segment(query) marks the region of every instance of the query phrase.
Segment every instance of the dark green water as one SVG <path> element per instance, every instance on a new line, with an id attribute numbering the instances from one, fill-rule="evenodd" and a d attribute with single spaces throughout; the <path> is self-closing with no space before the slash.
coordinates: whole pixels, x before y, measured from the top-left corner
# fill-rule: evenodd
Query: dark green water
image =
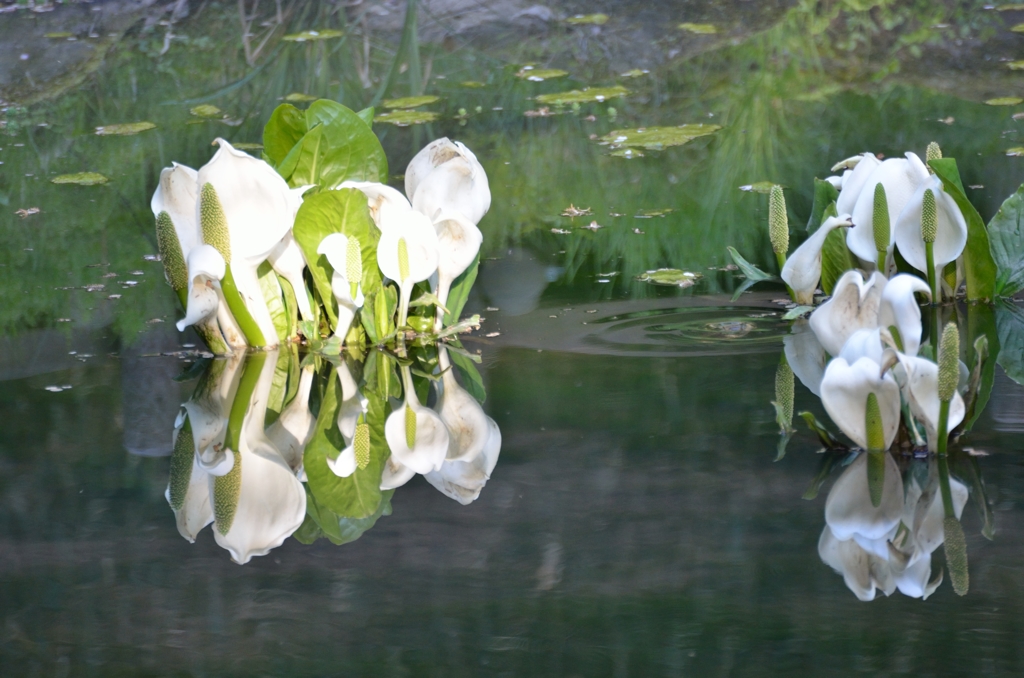
<path id="1" fill-rule="evenodd" d="M 514 3 L 423 3 L 401 59 L 404 2 L 366 13 L 325 3 L 284 3 L 286 30 L 339 28 L 347 37 L 318 43 L 281 43 L 281 28 L 247 64 L 235 3 L 195 2 L 168 27 L 158 9 L 111 2 L 0 13 L 0 98 L 5 99 L 0 146 L 0 674 L 32 676 L 418 675 L 699 676 L 835 675 L 1016 676 L 1024 672 L 1022 537 L 1024 390 L 998 368 L 991 400 L 963 446 L 988 452 L 972 462 L 961 452 L 953 471 L 973 490 L 963 515 L 972 581 L 967 597 L 956 597 L 947 580 L 926 602 L 901 595 L 861 603 L 817 554 L 825 500 L 836 470 L 812 501 L 801 498 L 820 470 L 817 440 L 802 427 L 777 463 L 774 376 L 787 326 L 771 289 L 728 301 L 741 279 L 721 270 L 730 244 L 767 269 L 766 197 L 737 189 L 766 179 L 787 185 L 794 240 L 810 212 L 812 179 L 843 158 L 868 149 L 894 156 L 936 140 L 959 164 L 971 198 L 987 220 L 1024 179 L 1024 164 L 1004 151 L 1022 144 L 1017 107 L 987 106 L 983 100 L 1020 93 L 1020 77 L 1003 62 L 1024 57 L 1024 38 L 1008 30 L 1024 13 L 985 11 L 980 3 L 877 5 L 723 3 L 562 3 L 547 22 Z M 355 109 L 422 90 L 441 97 L 438 122 L 404 129 L 376 124 L 395 175 L 425 142 L 444 135 L 466 142 L 487 169 L 494 201 L 482 224 L 485 261 L 469 308 L 487 318 L 466 346 L 482 352 L 487 411 L 503 431 L 502 457 L 478 501 L 461 507 L 418 478 L 394 492 L 392 513 L 350 545 L 286 543 L 266 556 L 236 566 L 207 530 L 191 545 L 178 535 L 165 491 L 170 443 L 175 414 L 196 383 L 172 381 L 188 364 L 171 355 L 191 339 L 172 328 L 179 314 L 158 262 L 149 203 L 160 169 L 175 160 L 197 167 L 209 159 L 213 137 L 258 143 L 263 124 L 280 99 L 294 92 L 336 99 Z M 594 139 L 616 128 L 701 122 L 723 125 L 717 134 L 631 160 L 614 156 Z M 628 96 L 551 116 L 527 116 L 540 93 L 616 83 L 632 90 Z M 681 291 L 636 281 L 644 270 L 668 266 L 704 273 L 698 285 Z M 533 84 L 514 75 L 525 62 L 570 71 L 568 78 Z M 94 127 L 146 119 L 158 127 L 135 136 L 96 137 Z M 93 187 L 51 184 L 51 175 L 99 171 L 112 181 Z M 609 14 L 604 26 L 569 27 L 557 19 L 583 11 Z M 256 49 L 276 8 L 258 4 L 249 49 Z M 199 120 L 188 111 L 200 102 L 217 105 L 234 124 Z M 719 25 L 716 36 L 694 36 L 674 28 L 681 21 Z M 825 416 L 817 398 L 797 384 L 796 407 Z M 569 205 L 591 208 L 592 217 L 560 217 Z M 993 540 L 981 535 L 986 504 L 994 522 Z M 80 40 L 43 36 L 67 31 Z"/>

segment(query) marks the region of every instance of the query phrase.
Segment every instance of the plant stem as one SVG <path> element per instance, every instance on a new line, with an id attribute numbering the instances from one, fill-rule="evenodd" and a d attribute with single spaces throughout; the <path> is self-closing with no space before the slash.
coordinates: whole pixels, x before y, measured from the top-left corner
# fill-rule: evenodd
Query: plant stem
<path id="1" fill-rule="evenodd" d="M 262 332 L 249 311 L 238 289 L 233 276 L 230 265 L 225 267 L 225 274 L 221 282 L 221 286 L 225 300 L 233 316 L 250 347 L 264 348 L 267 344 Z"/>
<path id="2" fill-rule="evenodd" d="M 948 434 L 948 424 L 950 405 L 950 401 L 940 401 L 940 409 L 938 427 L 938 434 L 937 453 L 940 458 L 945 458 L 947 454 Z"/>
<path id="3" fill-rule="evenodd" d="M 225 447 L 237 453 L 245 417 L 249 410 L 250 400 L 261 375 L 267 356 L 266 352 L 247 356 L 235 398 L 231 407 L 225 437 Z"/>
<path id="4" fill-rule="evenodd" d="M 940 291 L 934 262 L 933 243 L 929 242 L 925 242 L 926 258 L 926 264 L 929 288 L 932 290 L 932 305 L 941 303 Z"/>
<path id="5" fill-rule="evenodd" d="M 950 481 L 948 465 L 948 458 L 944 456 L 940 456 L 938 460 L 938 465 L 940 480 L 940 486 L 945 517 L 951 517 L 955 518 L 955 514 L 950 487 Z"/>

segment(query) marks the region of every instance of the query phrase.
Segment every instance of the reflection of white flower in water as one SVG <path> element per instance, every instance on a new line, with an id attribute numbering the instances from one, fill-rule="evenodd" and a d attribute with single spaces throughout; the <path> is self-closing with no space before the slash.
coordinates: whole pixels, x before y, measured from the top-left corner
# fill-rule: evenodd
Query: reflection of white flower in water
<path id="1" fill-rule="evenodd" d="M 281 412 L 277 420 L 266 429 L 266 435 L 292 469 L 297 470 L 302 466 L 304 448 L 313 435 L 316 420 L 309 408 L 309 398 L 315 374 L 313 365 L 309 365 L 301 370 L 297 392 L 292 400 Z"/>
<path id="2" fill-rule="evenodd" d="M 449 446 L 449 436 L 447 428 L 437 413 L 421 404 L 415 392 L 409 366 L 402 366 L 404 401 L 400 407 L 391 413 L 385 423 L 385 436 L 395 462 L 417 473 L 424 474 L 440 469 L 446 458 Z"/>
<path id="3" fill-rule="evenodd" d="M 194 542 L 197 534 L 214 520 L 210 497 L 207 472 L 199 466 L 196 457 L 191 425 L 183 411 L 176 419 L 170 467 L 168 485 L 165 496 L 175 515 L 179 534 L 190 542 Z"/>
<path id="4" fill-rule="evenodd" d="M 887 372 L 881 376 L 881 365 L 867 357 L 858 358 L 852 365 L 840 356 L 828 363 L 821 385 L 821 400 L 827 412 L 838 427 L 860 447 L 875 450 L 887 450 L 895 438 L 900 420 L 900 391 L 895 379 Z M 872 430 L 872 420 L 876 428 Z"/>
<path id="5" fill-rule="evenodd" d="M 349 477 L 360 465 L 359 454 L 365 455 L 361 462 L 364 468 L 369 459 L 369 448 L 370 442 L 368 424 L 359 420 L 366 414 L 369 401 L 360 391 L 346 364 L 342 362 L 336 370 L 342 390 L 342 401 L 339 405 L 337 418 L 339 429 L 346 446 L 335 459 L 327 459 L 328 466 L 334 474 L 340 477 Z M 364 436 L 363 440 L 358 440 L 359 436 Z M 357 453 L 357 447 L 363 448 Z"/>
<path id="6" fill-rule="evenodd" d="M 790 334 L 783 337 L 784 348 L 786 359 L 796 377 L 815 395 L 820 396 L 820 385 L 827 360 L 827 356 L 824 349 L 811 328 L 807 320 L 801 318 L 796 320 L 792 325 Z"/>

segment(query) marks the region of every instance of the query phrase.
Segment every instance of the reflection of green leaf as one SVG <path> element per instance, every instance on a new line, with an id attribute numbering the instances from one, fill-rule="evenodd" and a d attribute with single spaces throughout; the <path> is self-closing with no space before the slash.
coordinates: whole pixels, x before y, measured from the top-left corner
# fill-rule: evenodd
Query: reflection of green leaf
<path id="1" fill-rule="evenodd" d="M 560 105 L 579 103 L 602 102 L 609 99 L 621 97 L 629 94 L 629 90 L 621 86 L 586 88 L 582 90 L 573 90 L 565 92 L 538 95 L 535 99 L 539 104 Z"/>
<path id="2" fill-rule="evenodd" d="M 325 537 L 335 544 L 340 545 L 357 540 L 366 531 L 373 527 L 380 517 L 391 515 L 392 510 L 390 501 L 394 490 L 383 492 L 377 510 L 370 516 L 358 519 L 342 517 L 319 504 L 307 485 L 306 487 L 307 501 L 307 516 L 301 527 L 293 536 L 302 543 L 310 544 L 320 537 Z"/>
<path id="3" fill-rule="evenodd" d="M 144 120 L 143 122 L 125 123 L 95 127 L 95 134 L 102 136 L 114 135 L 121 136 L 138 134 L 138 133 L 156 128 L 155 124 Z"/>
<path id="4" fill-rule="evenodd" d="M 376 264 L 376 248 L 380 233 L 370 220 L 365 194 L 353 189 L 343 189 L 318 193 L 305 198 L 297 213 L 293 229 L 294 236 L 304 255 L 316 289 L 325 304 L 333 330 L 338 322 L 331 282 L 334 271 L 325 257 L 317 253 L 318 246 L 327 235 L 338 232 L 359 239 L 363 262 L 362 288 L 364 295 L 373 294 L 380 286 L 381 280 L 379 270 Z"/>
<path id="5" fill-rule="evenodd" d="M 349 477 L 341 478 L 335 475 L 327 465 L 328 457 L 334 458 L 346 445 L 338 426 L 337 417 L 341 394 L 339 381 L 332 370 L 323 398 L 312 438 L 305 449 L 303 460 L 309 486 L 319 505 L 342 517 L 359 519 L 372 516 L 380 507 L 381 499 L 380 482 L 388 452 L 384 438 L 385 402 L 382 397 L 369 398 L 366 420 L 370 426 L 371 448 L 370 461 L 366 468 L 358 469 Z"/>
<path id="6" fill-rule="evenodd" d="M 480 256 L 478 252 L 474 261 L 453 283 L 446 302 L 448 310 L 443 319 L 443 324 L 447 326 L 458 321 L 461 313 L 469 297 L 470 290 L 475 282 L 478 272 Z"/>
<path id="7" fill-rule="evenodd" d="M 844 461 L 848 456 L 847 450 L 831 450 L 827 449 L 823 452 L 817 475 L 808 488 L 801 497 L 806 500 L 812 500 L 817 497 L 821 487 L 827 479 L 833 469 Z"/>
<path id="8" fill-rule="evenodd" d="M 74 184 L 87 186 L 105 184 L 110 180 L 103 175 L 95 172 L 80 172 L 78 173 L 64 174 L 51 178 L 50 181 L 55 184 Z"/>
<path id="9" fill-rule="evenodd" d="M 608 145 L 612 148 L 631 147 L 638 147 L 650 150 L 659 150 L 666 147 L 683 145 L 694 139 L 712 134 L 720 130 L 722 126 L 716 125 L 700 123 L 675 126 L 659 126 L 634 129 L 627 129 L 613 130 L 601 138 L 600 143 Z"/>
<path id="10" fill-rule="evenodd" d="M 486 399 L 486 393 L 481 376 L 473 361 L 467 356 L 457 351 L 449 351 L 449 356 L 454 369 L 458 370 L 462 376 L 462 385 L 474 398 L 482 404 Z"/>
<path id="11" fill-rule="evenodd" d="M 1005 300 L 996 305 L 996 322 L 998 333 L 999 348 L 997 361 L 1007 375 L 1018 384 L 1024 385 L 1024 312 L 1017 306 Z"/>
<path id="12" fill-rule="evenodd" d="M 257 270 L 258 280 L 279 341 L 284 342 L 288 340 L 290 327 L 288 313 L 283 298 L 283 294 L 276 274 L 268 262 L 264 261 Z"/>
<path id="13" fill-rule="evenodd" d="M 403 110 L 395 110 L 374 116 L 374 122 L 390 124 L 401 127 L 432 122 L 438 119 L 439 114 L 431 111 Z"/>
<path id="14" fill-rule="evenodd" d="M 968 228 L 968 238 L 964 254 L 965 274 L 967 286 L 967 298 L 971 301 L 991 300 L 995 295 L 995 285 L 997 274 L 996 265 L 991 253 L 988 234 L 985 225 L 977 211 L 964 194 L 956 160 L 951 158 L 942 158 L 930 161 L 929 165 L 943 182 L 944 188 L 957 204 L 966 220 Z"/>
<path id="15" fill-rule="evenodd" d="M 1024 185 L 1015 193 L 1005 200 L 997 213 L 989 223 L 987 228 L 990 240 L 991 251 L 998 270 L 998 274 L 994 291 L 996 295 L 1009 297 L 1024 288 L 1024 212 Z"/>

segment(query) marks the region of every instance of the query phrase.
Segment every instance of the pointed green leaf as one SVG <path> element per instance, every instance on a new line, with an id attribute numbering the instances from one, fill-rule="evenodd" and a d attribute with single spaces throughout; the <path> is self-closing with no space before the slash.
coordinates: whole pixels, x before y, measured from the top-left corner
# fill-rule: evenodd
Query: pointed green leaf
<path id="1" fill-rule="evenodd" d="M 962 212 L 968 227 L 968 239 L 964 254 L 965 274 L 967 286 L 967 298 L 971 301 L 991 300 L 995 295 L 997 267 L 992 255 L 988 232 L 978 212 L 965 196 L 956 161 L 952 158 L 934 159 L 928 164 L 942 181 L 946 191 L 954 200 Z"/>
<path id="2" fill-rule="evenodd" d="M 991 249 L 998 271 L 994 294 L 1009 297 L 1024 288 L 1024 184 L 1015 193 L 1005 200 L 997 213 L 988 224 L 988 231 L 991 242 Z"/>
<path id="3" fill-rule="evenodd" d="M 278 166 L 308 131 L 305 114 L 294 106 L 290 104 L 282 104 L 275 109 L 263 130 L 263 145 L 265 154 L 272 165 Z"/>
<path id="4" fill-rule="evenodd" d="M 448 312 L 445 313 L 443 321 L 446 326 L 458 321 L 461 313 L 468 299 L 470 291 L 477 277 L 480 257 L 478 253 L 474 261 L 453 283 L 447 301 Z"/>

